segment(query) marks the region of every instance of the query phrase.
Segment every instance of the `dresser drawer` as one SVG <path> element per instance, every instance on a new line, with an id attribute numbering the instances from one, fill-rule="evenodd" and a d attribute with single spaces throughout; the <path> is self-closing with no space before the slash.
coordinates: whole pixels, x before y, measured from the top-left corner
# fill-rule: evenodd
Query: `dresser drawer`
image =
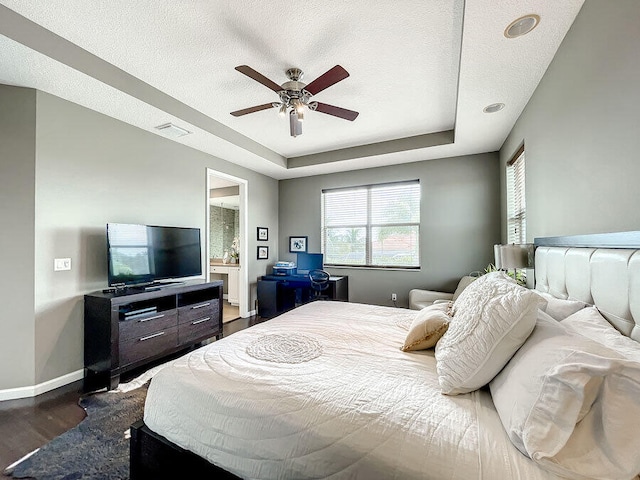
<path id="1" fill-rule="evenodd" d="M 167 350 L 177 346 L 177 327 L 175 326 L 169 328 L 130 339 L 120 342 L 119 349 L 119 366 L 121 367 L 153 356 L 163 352 L 163 350 Z"/>
<path id="2" fill-rule="evenodd" d="M 195 320 L 199 320 L 205 317 L 209 317 L 217 319 L 219 312 L 219 300 L 217 299 L 206 300 L 190 305 L 178 308 L 178 323 L 181 324 L 194 321 Z"/>
<path id="3" fill-rule="evenodd" d="M 178 341 L 180 345 L 185 344 L 206 336 L 208 338 L 220 334 L 219 322 L 217 317 L 205 316 L 201 318 L 193 320 L 190 322 L 180 324 L 178 328 Z"/>
<path id="4" fill-rule="evenodd" d="M 169 310 L 169 311 L 153 313 L 147 316 L 121 321 L 119 323 L 119 336 L 121 342 L 136 337 L 142 337 L 148 334 L 164 330 L 177 325 L 177 310 Z"/>
<path id="5" fill-rule="evenodd" d="M 230 268 L 227 266 L 219 266 L 215 265 L 217 266 L 211 266 L 210 269 L 210 273 L 223 274 L 228 275 L 229 273 Z"/>

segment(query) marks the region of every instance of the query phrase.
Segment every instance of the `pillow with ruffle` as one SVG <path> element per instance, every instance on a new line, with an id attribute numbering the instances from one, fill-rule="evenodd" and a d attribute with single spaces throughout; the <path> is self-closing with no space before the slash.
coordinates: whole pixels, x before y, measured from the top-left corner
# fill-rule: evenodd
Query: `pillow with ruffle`
<path id="1" fill-rule="evenodd" d="M 421 309 L 417 314 L 411 325 L 408 333 L 401 350 L 404 351 L 414 351 L 423 350 L 434 347 L 438 341 L 444 334 L 448 328 L 450 317 L 448 313 L 452 305 L 451 301 L 446 303 L 438 303 Z"/>

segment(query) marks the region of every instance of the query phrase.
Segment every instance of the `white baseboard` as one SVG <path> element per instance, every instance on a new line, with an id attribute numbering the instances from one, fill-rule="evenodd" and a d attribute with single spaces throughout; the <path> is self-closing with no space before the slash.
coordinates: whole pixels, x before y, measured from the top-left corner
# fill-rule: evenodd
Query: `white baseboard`
<path id="1" fill-rule="evenodd" d="M 84 368 L 39 384 L 31 386 L 0 390 L 0 401 L 11 400 L 16 399 L 33 397 L 39 395 L 84 378 Z"/>
<path id="2" fill-rule="evenodd" d="M 242 318 L 246 318 L 251 317 L 256 315 L 256 310 L 252 310 L 250 311 L 249 311 L 246 317 L 242 317 Z"/>

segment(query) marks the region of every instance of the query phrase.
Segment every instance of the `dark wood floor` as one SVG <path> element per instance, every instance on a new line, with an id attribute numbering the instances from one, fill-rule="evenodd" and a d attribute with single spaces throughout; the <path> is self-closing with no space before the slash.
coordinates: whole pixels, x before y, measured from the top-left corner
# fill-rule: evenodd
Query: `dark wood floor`
<path id="1" fill-rule="evenodd" d="M 0 402 L 0 472 L 18 459 L 37 448 L 79 423 L 85 416 L 84 410 L 77 405 L 83 383 L 79 381 L 33 398 L 6 401 Z M 0 478 L 9 478 L 1 475 Z"/>
<path id="2" fill-rule="evenodd" d="M 0 472 L 8 466 L 22 457 L 78 424 L 85 416 L 84 410 L 77 405 L 81 394 L 82 381 L 79 381 L 33 398 L 4 401 L 0 402 Z M 223 325 L 223 336 L 229 335 L 265 320 L 258 317 L 251 317 L 244 319 L 240 318 Z M 5 479 L 9 478 L 0 473 L 0 479 Z"/>

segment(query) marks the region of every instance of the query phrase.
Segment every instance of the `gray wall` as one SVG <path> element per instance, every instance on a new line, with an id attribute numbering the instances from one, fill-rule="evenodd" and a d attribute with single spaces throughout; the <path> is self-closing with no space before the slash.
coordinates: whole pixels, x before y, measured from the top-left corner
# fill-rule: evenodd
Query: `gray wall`
<path id="1" fill-rule="evenodd" d="M 31 306 L 29 311 L 20 312 L 25 321 L 17 318 L 7 328 L 3 320 L 2 342 L 11 342 L 8 351 L 19 350 L 20 354 L 11 362 L 0 362 L 0 389 L 37 384 L 83 368 L 83 293 L 107 287 L 105 223 L 110 222 L 135 223 L 199 227 L 205 234 L 208 196 L 206 168 L 210 168 L 248 180 L 248 231 L 250 252 L 256 249 L 255 227 L 266 225 L 277 235 L 278 184 L 276 180 L 200 152 L 42 92 L 32 92 L 37 100 L 37 116 L 32 113 L 29 125 L 36 137 L 30 140 L 32 154 L 31 166 L 10 164 L 9 179 L 3 174 L 13 194 L 8 196 L 3 187 L 1 195 L 7 197 L 11 218 L 20 217 L 21 228 L 12 239 L 14 253 L 18 247 L 26 252 L 10 259 L 27 277 L 14 287 L 9 300 L 20 299 Z M 266 266 L 250 255 L 245 265 L 252 284 L 249 306 L 254 304 L 256 278 L 265 272 Z M 53 258 L 71 257 L 72 271 L 53 272 Z M 15 114 L 7 115 L 0 108 L 0 122 L 15 123 Z M 32 372 L 14 381 L 16 365 Z M 208 266 L 203 247 L 203 269 Z M 25 185 L 13 193 L 18 182 Z M 3 344 L 2 355 L 8 354 Z M 35 108 L 35 100 L 28 106 Z M 35 148 L 35 173 L 33 159 Z"/>
<path id="2" fill-rule="evenodd" d="M 0 382 L 0 388 L 13 388 L 34 384 L 34 254 L 35 181 L 35 141 L 36 95 L 34 90 L 0 85 L 0 258 L 3 269 L 0 278 Z"/>
<path id="3" fill-rule="evenodd" d="M 461 276 L 473 271 L 482 269 L 494 259 L 492 245 L 500 240 L 500 185 L 497 153 L 443 159 L 280 181 L 280 260 L 295 260 L 295 254 L 288 253 L 288 236 L 309 236 L 308 252 L 319 252 L 321 247 L 321 189 L 415 179 L 419 179 L 421 184 L 421 216 L 420 239 L 421 269 L 416 271 L 380 270 L 349 268 L 328 268 L 332 274 L 349 276 L 350 301 L 391 306 L 391 293 L 398 293 L 398 306 L 408 306 L 408 291 L 413 288 L 424 288 L 453 291 Z"/>
<path id="4" fill-rule="evenodd" d="M 640 230 L 638 183 L 640 176 L 640 55 L 640 3 L 636 0 L 620 0 L 613 2 L 587 0 L 530 101 L 500 151 L 501 169 L 524 141 L 526 166 L 527 236 L 530 241 L 535 237 Z"/>

